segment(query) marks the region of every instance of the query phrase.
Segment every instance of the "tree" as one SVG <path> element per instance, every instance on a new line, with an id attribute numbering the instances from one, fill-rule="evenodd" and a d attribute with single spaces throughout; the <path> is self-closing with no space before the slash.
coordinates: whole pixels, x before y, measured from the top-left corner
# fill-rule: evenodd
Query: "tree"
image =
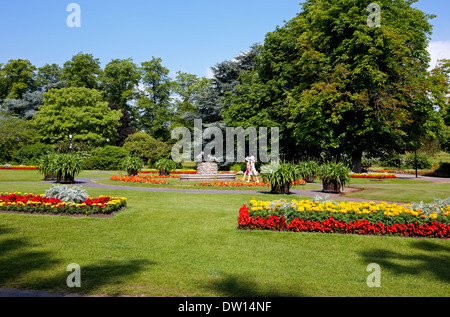
<path id="1" fill-rule="evenodd" d="M 44 99 L 43 104 L 36 113 L 32 120 L 41 135 L 44 142 L 52 144 L 68 140 L 69 134 L 73 134 L 73 142 L 84 142 L 91 146 L 104 145 L 107 143 L 107 139 L 114 140 L 117 132 L 116 128 L 122 115 L 120 111 L 116 110 L 112 110 L 108 107 L 108 103 L 103 101 L 101 93 L 97 90 L 80 87 L 70 87 L 59 89 L 53 89 L 44 94 Z"/>
<path id="2" fill-rule="evenodd" d="M 152 60 L 141 63 L 142 79 L 144 90 L 141 94 L 137 103 L 138 128 L 148 133 L 155 138 L 166 140 L 170 139 L 169 127 L 173 116 L 173 111 L 171 103 L 171 95 L 174 84 L 168 75 L 169 71 L 166 67 L 162 66 L 162 59 L 153 57 Z"/>
<path id="3" fill-rule="evenodd" d="M 424 135 L 435 137 L 442 124 L 429 96 L 431 91 L 427 69 L 430 61 L 427 47 L 432 28 L 429 20 L 433 17 L 411 6 L 416 1 L 398 0 L 384 0 L 376 2 L 381 5 L 382 22 L 380 27 L 371 27 L 368 23 L 367 0 L 308 0 L 303 5 L 303 10 L 284 26 L 267 35 L 258 62 L 257 71 L 247 81 L 247 85 L 240 92 L 251 92 L 260 103 L 254 107 L 263 109 L 264 116 L 270 118 L 285 126 L 283 141 L 289 155 L 294 156 L 305 149 L 309 152 L 318 154 L 323 151 L 339 159 L 342 154 L 351 155 L 355 171 L 360 171 L 363 151 L 373 151 L 412 150 L 418 147 L 420 138 Z M 249 116 L 244 110 L 240 116 L 236 110 L 251 106 L 248 96 L 243 95 L 230 102 L 227 119 L 233 120 L 230 115 L 239 115 L 240 122 Z"/>
<path id="4" fill-rule="evenodd" d="M 24 94 L 22 99 L 9 99 L 9 98 L 4 101 L 4 107 L 7 111 L 16 116 L 20 118 L 31 119 L 40 105 L 42 104 L 43 100 L 43 93 L 39 91 L 35 91 L 33 92 L 29 92 Z"/>
<path id="5" fill-rule="evenodd" d="M 126 59 L 114 59 L 106 65 L 100 77 L 100 88 L 104 93 L 107 101 L 111 103 L 119 106 L 127 111 L 131 111 L 128 102 L 135 97 L 135 88 L 139 83 L 141 75 L 140 71 L 137 65 L 133 62 L 131 58 Z"/>
<path id="6" fill-rule="evenodd" d="M 36 143 L 38 140 L 38 136 L 37 132 L 31 123 L 31 122 L 26 120 L 9 116 L 0 117 L 0 162 L 6 163 L 10 161 L 14 152 L 23 146 Z"/>
<path id="7" fill-rule="evenodd" d="M 120 106 L 109 103 L 109 107 L 112 111 L 113 110 L 121 111 L 122 115 L 122 116 L 119 121 L 119 125 L 117 127 L 117 137 L 115 140 L 115 145 L 118 146 L 123 146 L 124 143 L 126 139 L 129 135 L 134 134 L 137 130 L 132 121 L 128 111 L 127 110 L 120 107 Z"/>
<path id="8" fill-rule="evenodd" d="M 37 89 L 41 91 L 47 91 L 52 88 L 61 88 L 62 84 L 62 69 L 59 65 L 55 64 L 46 64 L 38 69 L 36 79 L 37 85 Z"/>
<path id="9" fill-rule="evenodd" d="M 101 75 L 102 71 L 99 60 L 98 58 L 94 58 L 92 54 L 86 54 L 81 52 L 73 56 L 71 60 L 66 62 L 63 67 L 62 74 L 62 78 L 66 83 L 67 87 L 83 87 L 91 89 L 98 89 L 99 81 L 98 75 Z"/>
<path id="10" fill-rule="evenodd" d="M 193 117 L 200 119 L 206 124 L 217 123 L 223 121 L 224 100 L 227 95 L 235 95 L 237 87 L 241 84 L 240 77 L 242 74 L 253 69 L 256 63 L 256 59 L 260 52 L 260 48 L 258 44 L 254 44 L 246 51 L 241 53 L 232 60 L 227 60 L 220 63 L 211 68 L 213 72 L 213 77 L 210 82 L 210 85 L 205 87 L 198 92 L 195 97 L 197 102 L 197 111 Z"/>
<path id="11" fill-rule="evenodd" d="M 123 146 L 126 149 L 134 156 L 140 157 L 146 162 L 150 160 L 154 160 L 161 157 L 165 157 L 170 155 L 171 148 L 165 143 L 157 140 L 144 132 L 137 132 L 137 133 L 130 135 L 126 140 Z"/>
<path id="12" fill-rule="evenodd" d="M 1 80 L 2 88 L 1 87 L 2 93 L 0 99 L 21 99 L 25 93 L 34 91 L 36 83 L 35 82 L 35 75 L 36 67 L 28 60 L 18 59 L 16 60 L 9 60 L 7 64 L 5 64 L 1 70 L 0 76 Z"/>
<path id="13" fill-rule="evenodd" d="M 211 84 L 210 80 L 206 78 L 200 78 L 195 75 L 183 72 L 177 72 L 177 74 L 174 85 L 174 93 L 178 96 L 175 100 L 175 110 L 176 114 L 172 123 L 172 128 L 183 126 L 184 127 L 193 128 L 193 120 L 197 118 L 196 114 L 198 113 L 198 98 L 199 94 L 209 88 Z"/>

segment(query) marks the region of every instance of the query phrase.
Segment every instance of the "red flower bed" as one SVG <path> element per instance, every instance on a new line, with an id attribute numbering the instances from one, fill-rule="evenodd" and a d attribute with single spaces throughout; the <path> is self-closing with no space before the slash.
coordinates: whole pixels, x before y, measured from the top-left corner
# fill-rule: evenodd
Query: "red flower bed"
<path id="1" fill-rule="evenodd" d="M 0 166 L 0 170 L 38 170 L 38 168 L 34 166 Z"/>
<path id="2" fill-rule="evenodd" d="M 395 174 L 367 174 L 351 173 L 350 176 L 350 178 L 361 178 L 378 179 L 392 179 L 397 178 Z"/>
<path id="3" fill-rule="evenodd" d="M 380 223 L 371 223 L 366 220 L 359 220 L 350 223 L 337 221 L 330 217 L 323 221 L 315 221 L 305 220 L 297 218 L 288 223 L 285 221 L 284 216 L 269 216 L 267 219 L 258 217 L 250 217 L 248 207 L 244 205 L 239 211 L 238 228 L 246 230 L 270 230 L 281 231 L 304 232 L 336 233 L 347 234 L 372 235 L 390 235 L 410 237 L 450 238 L 450 225 L 436 222 L 426 223 L 420 225 L 416 223 L 387 225 Z"/>

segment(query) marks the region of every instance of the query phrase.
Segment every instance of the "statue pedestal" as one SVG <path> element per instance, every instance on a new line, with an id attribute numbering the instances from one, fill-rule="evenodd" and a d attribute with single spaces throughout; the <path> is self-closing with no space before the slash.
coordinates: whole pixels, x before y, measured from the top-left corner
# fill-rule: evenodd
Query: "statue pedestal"
<path id="1" fill-rule="evenodd" d="M 180 175 L 180 181 L 224 181 L 228 182 L 236 180 L 236 174 L 219 174 L 218 168 L 218 164 L 215 162 L 201 162 L 197 164 L 197 174 L 184 174 Z"/>

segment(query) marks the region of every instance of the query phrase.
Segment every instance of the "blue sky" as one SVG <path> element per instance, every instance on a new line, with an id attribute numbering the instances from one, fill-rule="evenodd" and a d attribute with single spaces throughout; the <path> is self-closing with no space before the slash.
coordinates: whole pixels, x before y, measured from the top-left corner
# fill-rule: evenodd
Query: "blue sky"
<path id="1" fill-rule="evenodd" d="M 295 16 L 300 10 L 300 0 L 230 0 L 225 1 L 209 0 L 71 0 L 0 0 L 0 27 L 2 31 L 0 53 L 0 63 L 5 63 L 11 59 L 27 59 L 39 67 L 47 63 L 62 64 L 80 51 L 92 54 L 101 61 L 102 68 L 112 59 L 131 57 L 137 63 L 149 60 L 154 56 L 162 58 L 164 66 L 170 69 L 173 77 L 178 70 L 202 76 L 208 76 L 208 68 L 222 61 L 231 59 L 255 43 L 262 43 L 266 34 Z M 430 51 L 433 57 L 450 57 L 450 0 L 421 0 L 413 5 L 426 12 L 438 15 L 432 22 L 434 29 Z M 67 17 L 71 14 L 65 10 L 72 1 L 81 6 L 81 28 L 69 28 L 66 23 Z"/>

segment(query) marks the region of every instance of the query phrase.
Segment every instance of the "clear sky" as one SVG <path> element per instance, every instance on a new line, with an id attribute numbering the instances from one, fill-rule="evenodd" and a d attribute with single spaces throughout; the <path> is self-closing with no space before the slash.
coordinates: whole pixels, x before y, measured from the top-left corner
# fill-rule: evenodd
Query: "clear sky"
<path id="1" fill-rule="evenodd" d="M 0 63 L 5 63 L 11 59 L 27 59 L 39 67 L 47 63 L 62 64 L 80 51 L 92 54 L 99 59 L 103 68 L 111 59 L 131 57 L 137 63 L 149 60 L 154 56 L 163 59 L 163 65 L 170 69 L 173 77 L 178 70 L 202 76 L 208 76 L 208 68 L 225 60 L 229 60 L 248 48 L 254 43 L 262 43 L 266 34 L 295 16 L 301 9 L 299 0 L 142 0 L 0 0 L 0 27 L 1 31 Z M 450 57 L 450 0 L 419 0 L 414 6 L 428 13 L 438 15 L 432 22 L 434 29 L 430 50 L 433 57 Z M 81 11 L 81 28 L 70 28 L 66 22 L 71 12 L 66 11 L 67 6 L 74 2 L 80 5 Z"/>

